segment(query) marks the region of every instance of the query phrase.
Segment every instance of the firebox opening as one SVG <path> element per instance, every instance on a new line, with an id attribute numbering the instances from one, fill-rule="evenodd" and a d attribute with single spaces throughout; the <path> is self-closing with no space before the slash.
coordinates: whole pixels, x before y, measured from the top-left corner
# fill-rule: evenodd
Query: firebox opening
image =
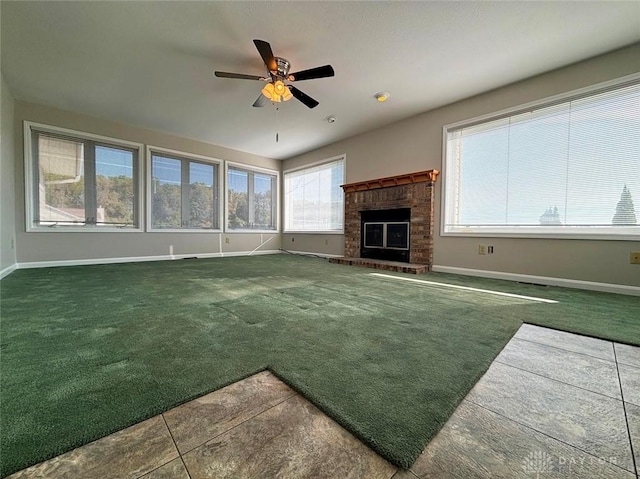
<path id="1" fill-rule="evenodd" d="M 396 261 L 409 262 L 409 256 L 410 246 L 409 242 L 410 234 L 410 223 L 411 209 L 407 208 L 381 210 L 361 211 L 361 257 Z"/>

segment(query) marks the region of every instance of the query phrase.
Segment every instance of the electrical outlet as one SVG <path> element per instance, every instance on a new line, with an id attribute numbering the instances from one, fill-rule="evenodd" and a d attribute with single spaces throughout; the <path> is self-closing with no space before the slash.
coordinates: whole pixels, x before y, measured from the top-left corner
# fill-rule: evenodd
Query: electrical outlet
<path id="1" fill-rule="evenodd" d="M 225 243 L 228 244 L 230 243 L 230 239 L 229 237 L 225 237 Z"/>
<path id="2" fill-rule="evenodd" d="M 493 254 L 494 252 L 494 247 L 492 245 L 488 245 L 490 246 L 487 246 L 487 254 Z"/>
<path id="3" fill-rule="evenodd" d="M 640 251 L 635 251 L 637 252 L 631 252 L 630 255 L 630 264 L 640 264 Z"/>
<path id="4" fill-rule="evenodd" d="M 294 242 L 295 240 L 294 236 L 293 238 L 292 236 L 291 241 Z"/>
<path id="5" fill-rule="evenodd" d="M 479 246 L 478 244 L 478 254 L 481 255 L 486 255 L 487 253 L 487 246 L 485 245 L 480 244 Z"/>

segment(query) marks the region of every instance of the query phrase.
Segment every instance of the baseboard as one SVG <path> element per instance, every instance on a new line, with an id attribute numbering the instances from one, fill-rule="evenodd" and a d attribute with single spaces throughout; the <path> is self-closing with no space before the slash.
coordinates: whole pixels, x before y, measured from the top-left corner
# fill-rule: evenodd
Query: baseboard
<path id="1" fill-rule="evenodd" d="M 276 254 L 281 254 L 280 250 L 256 250 L 252 251 L 230 252 L 223 252 L 220 256 L 224 257 L 245 256 L 265 255 Z"/>
<path id="2" fill-rule="evenodd" d="M 100 264 L 126 263 L 137 262 L 159 261 L 176 260 L 188 258 L 213 258 L 239 256 L 246 256 L 270 254 L 277 254 L 282 253 L 278 250 L 264 250 L 260 251 L 245 251 L 233 252 L 211 253 L 198 253 L 174 255 L 145 256 L 133 257 L 99 258 L 85 259 L 67 260 L 45 261 L 18 263 L 16 268 L 23 269 L 68 266 L 93 265 Z"/>
<path id="3" fill-rule="evenodd" d="M 466 268 L 432 265 L 432 271 L 437 272 L 449 273 L 463 275 L 506 280 L 523 282 L 588 290 L 613 293 L 640 296 L 640 287 L 578 280 L 570 279 L 529 275 L 513 273 L 471 269 Z"/>
<path id="4" fill-rule="evenodd" d="M 341 257 L 344 255 L 324 254 L 326 253 L 311 252 L 292 250 L 288 250 L 282 249 L 279 251 L 286 253 L 301 255 L 313 256 L 317 256 L 325 258 L 336 258 Z"/>
<path id="5" fill-rule="evenodd" d="M 0 271 L 0 279 L 1 279 L 7 276 L 19 267 L 18 266 L 16 263 L 13 264 L 1 270 Z"/>

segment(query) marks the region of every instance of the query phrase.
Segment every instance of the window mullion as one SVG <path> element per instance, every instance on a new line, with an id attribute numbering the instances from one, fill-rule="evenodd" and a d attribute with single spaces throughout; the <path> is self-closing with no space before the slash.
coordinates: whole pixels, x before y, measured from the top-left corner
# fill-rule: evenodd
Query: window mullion
<path id="1" fill-rule="evenodd" d="M 39 146 L 40 136 L 40 132 L 32 132 L 32 144 L 33 158 L 39 159 L 31 163 L 34 172 L 32 186 L 34 194 L 33 218 L 32 220 L 35 225 L 39 225 L 41 220 L 40 211 L 40 203 L 41 199 L 40 194 L 40 164 L 39 160 L 40 156 Z"/>
<path id="2" fill-rule="evenodd" d="M 255 223 L 255 209 L 254 186 L 254 174 L 249 172 L 247 176 L 248 186 L 248 196 L 247 200 L 248 206 L 248 222 L 251 228 Z"/>
<path id="3" fill-rule="evenodd" d="M 133 180 L 133 194 L 134 198 L 133 213 L 133 219 L 134 225 L 140 224 L 140 214 L 141 212 L 138 206 L 138 198 L 143 194 L 140 187 L 140 183 L 138 163 L 139 159 L 138 151 L 132 149 L 132 164 L 133 172 L 132 176 Z"/>
<path id="4" fill-rule="evenodd" d="M 277 227 L 277 208 L 275 207 L 277 204 L 277 181 L 276 177 L 271 177 L 271 193 L 272 199 L 271 206 L 271 224 Z"/>
<path id="5" fill-rule="evenodd" d="M 213 203 L 212 207 L 213 221 L 213 228 L 216 229 L 220 228 L 219 207 L 219 181 L 220 170 L 215 164 L 213 170 L 212 182 L 213 192 L 212 197 Z"/>
<path id="6" fill-rule="evenodd" d="M 97 196 L 95 154 L 95 142 L 91 141 L 84 141 L 84 170 L 85 218 L 85 224 L 97 224 Z"/>
<path id="7" fill-rule="evenodd" d="M 185 160 L 181 160 L 181 228 L 189 228 L 190 210 L 190 193 L 189 162 Z"/>

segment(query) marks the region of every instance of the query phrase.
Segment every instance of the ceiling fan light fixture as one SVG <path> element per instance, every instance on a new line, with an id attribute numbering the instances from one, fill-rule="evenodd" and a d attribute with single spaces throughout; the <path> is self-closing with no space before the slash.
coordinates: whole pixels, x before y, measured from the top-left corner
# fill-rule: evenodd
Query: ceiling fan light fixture
<path id="1" fill-rule="evenodd" d="M 273 83 L 267 83 L 262 90 L 262 93 L 266 98 L 271 99 L 273 95 L 274 91 L 274 87 Z"/>
<path id="2" fill-rule="evenodd" d="M 282 81 L 278 80 L 272 83 L 267 83 L 262 90 L 262 94 L 272 102 L 278 102 L 287 101 L 294 97 L 289 89 Z"/>
<path id="3" fill-rule="evenodd" d="M 375 94 L 375 95 L 376 100 L 381 103 L 387 101 L 390 95 L 388 92 L 379 92 Z"/>
<path id="4" fill-rule="evenodd" d="M 274 83 L 274 92 L 279 96 L 283 96 L 286 90 L 286 87 L 282 81 L 278 80 Z"/>
<path id="5" fill-rule="evenodd" d="M 281 98 L 282 98 L 283 101 L 287 101 L 294 97 L 293 96 L 289 88 L 285 86 L 285 91 Z"/>

